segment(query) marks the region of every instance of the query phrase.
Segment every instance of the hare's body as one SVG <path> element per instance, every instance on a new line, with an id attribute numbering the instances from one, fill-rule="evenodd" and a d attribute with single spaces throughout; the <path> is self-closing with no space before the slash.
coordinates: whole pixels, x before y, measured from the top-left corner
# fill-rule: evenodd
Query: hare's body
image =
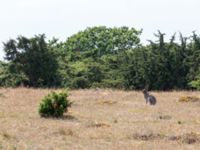
<path id="1" fill-rule="evenodd" d="M 156 98 L 152 95 L 149 94 L 145 88 L 143 91 L 144 97 L 146 101 L 146 105 L 148 103 L 151 105 L 155 105 L 156 103 Z"/>

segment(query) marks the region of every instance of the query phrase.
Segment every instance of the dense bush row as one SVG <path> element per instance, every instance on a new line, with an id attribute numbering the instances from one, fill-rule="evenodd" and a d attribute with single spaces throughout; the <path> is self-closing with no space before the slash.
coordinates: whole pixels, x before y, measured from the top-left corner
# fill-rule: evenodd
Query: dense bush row
<path id="1" fill-rule="evenodd" d="M 155 35 L 158 40 L 155 42 L 150 40 L 148 45 L 142 45 L 140 42 L 141 31 L 138 31 L 133 28 L 124 27 L 116 28 L 109 28 L 102 26 L 98 27 L 88 28 L 73 35 L 64 42 L 59 42 L 56 38 L 49 41 L 45 41 L 45 35 L 40 35 L 29 38 L 20 36 L 16 39 L 12 39 L 4 43 L 5 59 L 8 61 L 0 63 L 0 86 L 17 86 L 22 85 L 36 87 L 58 87 L 81 88 L 102 87 L 126 89 L 140 89 L 149 84 L 150 89 L 158 90 L 181 89 L 188 89 L 195 88 L 200 89 L 200 37 L 194 32 L 191 37 L 183 37 L 181 34 L 177 37 L 181 40 L 175 42 L 176 37 L 174 34 L 168 42 L 165 41 L 163 33 L 159 32 Z"/>

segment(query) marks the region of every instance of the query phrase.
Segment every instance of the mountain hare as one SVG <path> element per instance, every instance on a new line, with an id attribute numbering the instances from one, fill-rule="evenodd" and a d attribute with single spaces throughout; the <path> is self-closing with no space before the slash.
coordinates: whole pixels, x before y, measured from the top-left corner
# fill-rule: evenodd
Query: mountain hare
<path id="1" fill-rule="evenodd" d="M 156 103 L 156 98 L 152 95 L 149 94 L 146 88 L 142 90 L 142 91 L 144 95 L 145 101 L 146 99 L 146 104 L 149 103 L 151 105 L 155 105 Z"/>

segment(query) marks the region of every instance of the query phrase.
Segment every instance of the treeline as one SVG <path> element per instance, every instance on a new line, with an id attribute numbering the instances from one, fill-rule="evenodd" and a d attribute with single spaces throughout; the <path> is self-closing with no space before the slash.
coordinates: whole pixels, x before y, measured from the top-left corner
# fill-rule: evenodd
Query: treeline
<path id="1" fill-rule="evenodd" d="M 158 37 L 156 41 L 149 41 L 149 44 L 143 46 L 140 42 L 140 36 L 142 32 L 133 28 L 124 27 L 116 28 L 110 28 L 103 26 L 98 27 L 92 27 L 71 36 L 65 42 L 61 42 L 57 39 L 54 39 L 47 41 L 45 35 L 37 35 L 31 38 L 20 36 L 16 39 L 11 39 L 4 43 L 5 59 L 7 61 L 0 63 L 0 86 L 5 87 L 14 87 L 22 85 L 32 87 L 57 87 L 80 88 L 91 88 L 95 87 L 106 88 L 133 89 L 141 89 L 148 85 L 151 90 L 189 89 L 200 89 L 200 36 L 193 32 L 190 37 L 183 37 L 181 33 L 177 36 L 173 35 L 170 40 L 166 42 L 164 38 L 165 34 L 159 32 L 154 36 Z M 180 38 L 178 42 L 174 41 L 176 37 Z"/>

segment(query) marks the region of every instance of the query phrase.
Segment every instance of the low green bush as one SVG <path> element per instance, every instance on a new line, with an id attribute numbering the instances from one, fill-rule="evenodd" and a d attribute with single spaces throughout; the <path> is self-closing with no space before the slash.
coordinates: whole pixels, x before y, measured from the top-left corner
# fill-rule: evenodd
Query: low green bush
<path id="1" fill-rule="evenodd" d="M 189 85 L 191 87 L 195 89 L 200 90 L 200 74 L 196 79 L 196 80 L 190 82 Z"/>
<path id="2" fill-rule="evenodd" d="M 68 92 L 62 92 L 58 93 L 54 92 L 51 92 L 51 93 L 44 97 L 41 102 L 39 108 L 39 113 L 41 117 L 62 117 L 65 111 L 66 112 L 67 112 L 69 107 L 71 107 L 72 101 L 71 103 L 68 99 Z"/>
<path id="3" fill-rule="evenodd" d="M 73 79 L 72 79 L 70 88 L 76 89 L 80 89 L 89 88 L 90 87 L 89 82 L 90 81 L 86 78 L 82 76 L 80 77 L 76 77 Z"/>

